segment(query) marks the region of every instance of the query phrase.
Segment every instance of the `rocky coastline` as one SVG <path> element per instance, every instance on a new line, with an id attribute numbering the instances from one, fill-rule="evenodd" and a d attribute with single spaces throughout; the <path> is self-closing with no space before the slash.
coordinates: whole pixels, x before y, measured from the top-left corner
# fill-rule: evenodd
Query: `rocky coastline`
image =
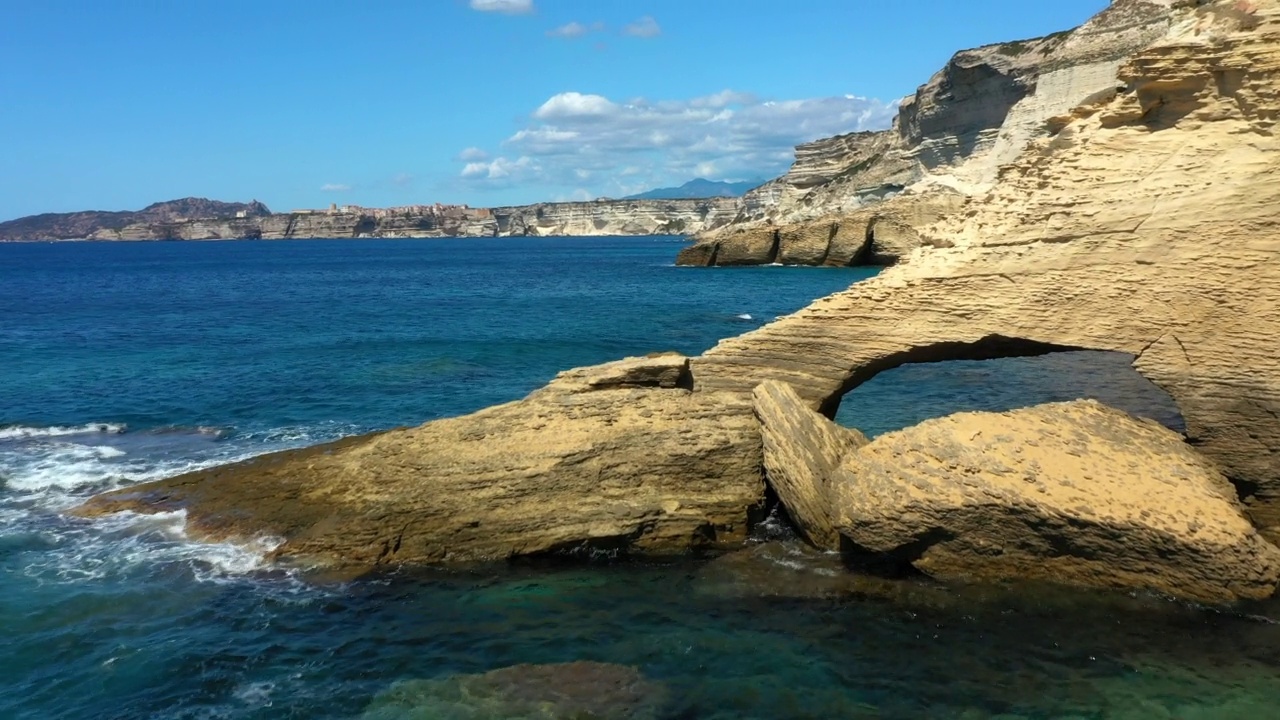
<path id="1" fill-rule="evenodd" d="M 759 254 L 771 261 L 850 264 L 879 256 L 900 261 L 879 275 L 694 357 L 658 355 L 570 370 L 522 400 L 467 415 L 170 478 L 98 496 L 76 511 L 79 515 L 185 510 L 193 532 L 215 539 L 281 538 L 273 557 L 283 562 L 362 567 L 483 561 L 544 554 L 665 554 L 737 547 L 775 500 L 814 546 L 838 552 L 852 572 L 891 577 L 910 572 L 963 583 L 1023 577 L 1085 587 L 1148 591 L 1209 604 L 1270 597 L 1280 576 L 1280 365 L 1274 349 L 1280 333 L 1280 141 L 1280 0 L 1119 1 L 1072 34 L 960 55 L 904 108 L 894 132 L 918 139 L 908 148 L 885 136 L 845 138 L 840 151 L 885 157 L 849 175 L 851 188 L 875 165 L 885 172 L 879 189 L 903 186 L 865 217 L 838 202 L 775 206 L 685 250 L 696 265 L 747 264 Z M 1184 437 L 1093 402 L 1060 403 L 994 415 L 955 414 L 873 440 L 830 424 L 845 393 L 882 371 L 905 363 L 1031 355 L 1078 348 L 1128 353 L 1138 371 L 1173 396 L 1187 424 Z M 938 115 L 925 100 L 934 95 L 970 102 L 968 111 Z M 1051 100 L 1037 94 L 1064 83 L 1080 90 Z"/>
<path id="2" fill-rule="evenodd" d="M 301 210 L 285 213 L 272 213 L 260 203 L 220 203 L 191 198 L 154 205 L 137 213 L 74 213 L 29 217 L 0 224 L 0 241 L 96 240 L 121 241 L 186 240 L 482 237 L 680 235 L 711 230 L 731 222 L 739 213 L 739 198 L 648 200 L 604 200 L 487 208 L 459 206 L 425 205 L 391 208 L 333 207 L 326 210 Z"/>

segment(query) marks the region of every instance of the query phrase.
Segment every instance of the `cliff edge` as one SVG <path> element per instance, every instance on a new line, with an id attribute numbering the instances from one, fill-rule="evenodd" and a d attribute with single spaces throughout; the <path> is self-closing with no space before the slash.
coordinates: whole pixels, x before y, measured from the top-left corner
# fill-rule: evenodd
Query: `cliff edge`
<path id="1" fill-rule="evenodd" d="M 1173 25 L 1175 0 L 1115 0 L 1112 5 L 1076 29 L 1033 39 L 1002 43 L 961 51 L 914 94 L 902 100 L 891 130 L 841 135 L 796 147 L 796 160 L 788 173 L 744 195 L 742 211 L 731 225 L 703 233 L 695 242 L 729 251 L 736 264 L 762 264 L 774 261 L 743 249 L 755 237 L 783 233 L 803 225 L 839 225 L 847 235 L 859 228 L 870 246 L 854 263 L 891 264 L 930 239 L 889 226 L 918 227 L 957 209 L 965 198 L 980 194 L 994 185 L 1000 169 L 1015 159 L 1031 142 L 1049 135 L 1048 121 L 1080 105 L 1113 95 L 1120 82 L 1118 72 L 1125 58 L 1167 36 Z M 712 265 L 710 247 L 683 252 L 676 262 L 686 265 Z M 873 227 L 882 221 L 890 231 L 877 239 Z M 847 264 L 839 253 L 837 261 L 799 264 Z"/>

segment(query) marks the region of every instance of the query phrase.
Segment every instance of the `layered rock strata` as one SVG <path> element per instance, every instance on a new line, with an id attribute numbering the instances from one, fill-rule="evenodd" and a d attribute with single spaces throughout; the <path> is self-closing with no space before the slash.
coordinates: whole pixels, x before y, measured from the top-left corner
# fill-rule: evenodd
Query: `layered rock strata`
<path id="1" fill-rule="evenodd" d="M 845 456 L 869 442 L 860 431 L 840 427 L 809 409 L 787 385 L 769 380 L 757 387 L 754 393 L 754 410 L 761 423 L 764 472 L 797 529 L 813 546 L 828 550 L 840 550 L 841 542 L 833 509 L 831 484 L 836 480 L 838 467 Z"/>
<path id="2" fill-rule="evenodd" d="M 1181 437 L 1152 421 L 1142 421 L 1093 401 L 1051 404 L 1007 413 L 960 413 L 882 436 L 868 444 L 848 441 L 846 431 L 807 408 L 786 386 L 771 380 L 756 390 L 757 410 L 764 417 L 764 460 L 771 484 L 801 529 L 819 525 L 840 539 L 848 562 L 863 569 L 898 571 L 906 565 L 939 579 L 1033 579 L 1081 586 L 1147 589 L 1194 600 L 1220 602 L 1270 597 L 1280 579 L 1280 551 L 1261 538 L 1242 512 L 1232 487 L 1215 466 L 1188 447 Z M 807 434 L 777 433 L 772 424 L 809 429 Z"/>
<path id="3" fill-rule="evenodd" d="M 892 130 L 838 136 L 797 147 L 795 164 L 787 174 L 744 195 L 742 215 L 729 228 L 702 233 L 696 242 L 718 244 L 720 254 L 737 258 L 751 251 L 735 249 L 758 234 L 821 220 L 826 223 L 873 222 L 877 214 L 864 211 L 902 193 L 929 196 L 940 191 L 970 196 L 992 187 L 1000 168 L 1017 158 L 1030 142 L 1047 135 L 1046 121 L 1078 105 L 1115 92 L 1122 60 L 1165 36 L 1173 22 L 1172 0 L 1119 0 L 1077 29 L 1036 39 L 991 45 L 960 52 L 912 96 L 903 99 Z M 866 260 L 881 263 L 899 261 L 920 243 L 916 238 L 904 238 L 905 244 Z M 703 248 L 682 255 L 678 263 L 698 265 L 712 253 Z"/>
<path id="4" fill-rule="evenodd" d="M 525 400 L 494 407 L 466 416 L 264 457 L 242 463 L 184 475 L 97 498 L 83 512 L 94 515 L 122 509 L 187 510 L 191 532 L 206 538 L 248 538 L 266 534 L 284 539 L 276 558 L 362 565 L 480 561 L 552 552 L 674 554 L 743 539 L 763 500 L 759 432 L 749 406 L 740 395 L 690 392 L 686 357 L 662 356 L 629 360 L 567 372 Z"/>
<path id="5" fill-rule="evenodd" d="M 927 193 L 899 195 L 876 206 L 857 211 L 776 226 L 770 223 L 733 226 L 720 233 L 707 236 L 684 248 L 677 255 L 676 264 L 686 266 L 729 266 L 775 264 L 844 267 L 862 265 L 892 265 L 907 257 L 918 247 L 949 245 L 947 238 L 926 235 L 921 230 L 962 208 L 966 197 L 950 190 L 936 190 Z"/>
<path id="6" fill-rule="evenodd" d="M 168 239 L 197 240 L 222 239 L 284 239 L 377 237 L 394 238 L 566 236 L 649 235 L 677 235 L 714 229 L 727 223 L 736 215 L 738 201 L 734 197 L 699 200 L 646 200 L 557 203 L 440 213 L 429 208 L 382 211 L 291 213 L 236 219 L 189 220 L 181 222 L 136 224 L 92 234 L 92 240 L 145 240 Z"/>
<path id="7" fill-rule="evenodd" d="M 1274 2 L 1260 3 L 1250 30 L 1231 20 L 1232 2 L 1184 10 L 1183 35 L 1136 55 L 1121 72 L 1126 91 L 1061 119 L 1058 135 L 1038 141 L 1004 171 L 997 187 L 948 220 L 923 230 L 955 245 L 917 250 L 912 260 L 752 333 L 726 340 L 691 363 L 697 389 L 747 393 L 765 379 L 784 379 L 811 405 L 833 414 L 843 394 L 879 371 L 906 362 L 1038 353 L 1067 347 L 1132 353 L 1138 370 L 1174 397 L 1186 421 L 1190 441 L 1221 464 L 1249 502 L 1256 520 L 1273 532 L 1280 528 L 1280 368 L 1273 349 L 1280 332 L 1280 187 L 1275 181 L 1280 155 L 1274 132 L 1280 112 L 1280 50 Z"/>

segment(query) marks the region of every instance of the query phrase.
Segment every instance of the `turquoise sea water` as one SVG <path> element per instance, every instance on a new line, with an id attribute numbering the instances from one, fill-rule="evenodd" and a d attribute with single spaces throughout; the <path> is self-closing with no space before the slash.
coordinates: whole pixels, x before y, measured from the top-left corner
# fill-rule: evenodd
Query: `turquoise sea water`
<path id="1" fill-rule="evenodd" d="M 58 513 L 95 492 L 252 454 L 461 413 L 522 396 L 562 369 L 662 349 L 694 353 L 870 275 L 873 271 L 793 268 L 689 269 L 671 267 L 675 238 L 0 245 L 0 630 L 0 718 L 249 718 L 484 717 L 447 698 L 415 705 L 405 681 L 441 679 L 516 665 L 587 660 L 631 665 L 664 687 L 658 718 L 1270 718 L 1280 714 L 1280 605 L 1266 603 L 1230 611 L 1202 609 L 1153 597 L 1080 593 L 1051 588 L 957 588 L 915 583 L 891 591 L 846 586 L 827 558 L 805 552 L 776 519 L 762 527 L 739 558 L 592 565 L 525 563 L 450 571 L 407 572 L 360 582 L 318 585 L 261 564 L 262 548 L 201 544 L 186 540 L 180 515 L 79 520 Z M 1006 407 L 1090 395 L 1178 426 L 1177 412 L 1117 356 L 1069 353 L 1034 359 L 913 366 L 887 372 L 847 396 L 840 419 L 876 434 L 959 409 Z"/>

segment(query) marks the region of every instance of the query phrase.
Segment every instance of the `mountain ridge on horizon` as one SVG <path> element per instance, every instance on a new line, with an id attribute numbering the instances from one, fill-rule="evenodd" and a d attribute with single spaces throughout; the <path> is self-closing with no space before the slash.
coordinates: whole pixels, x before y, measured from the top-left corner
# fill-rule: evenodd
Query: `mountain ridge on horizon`
<path id="1" fill-rule="evenodd" d="M 620 199 L 629 200 L 696 199 L 718 197 L 740 197 L 748 191 L 765 183 L 768 179 L 760 179 L 736 182 L 724 181 L 714 181 L 703 178 L 696 178 L 676 187 L 655 188 L 641 193 L 626 196 Z"/>

